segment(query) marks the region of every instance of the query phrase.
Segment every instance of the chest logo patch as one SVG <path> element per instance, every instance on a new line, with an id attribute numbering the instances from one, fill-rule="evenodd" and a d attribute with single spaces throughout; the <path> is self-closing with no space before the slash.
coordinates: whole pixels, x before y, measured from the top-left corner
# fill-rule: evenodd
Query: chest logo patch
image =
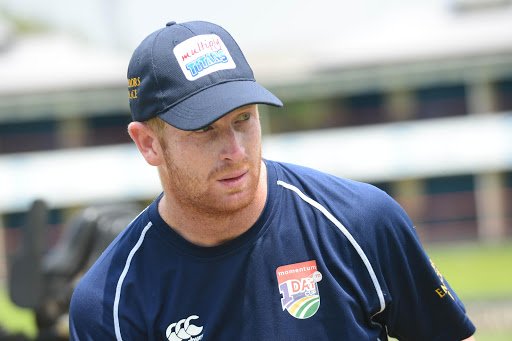
<path id="1" fill-rule="evenodd" d="M 169 341 L 183 341 L 187 340 L 192 341 L 198 341 L 202 340 L 203 336 L 202 332 L 203 328 L 202 326 L 197 326 L 191 323 L 191 321 L 199 319 L 198 315 L 192 315 L 186 319 L 183 319 L 176 323 L 173 323 L 169 325 L 166 331 L 166 336 Z"/>
<path id="2" fill-rule="evenodd" d="M 286 310 L 294 317 L 300 319 L 306 319 L 314 315 L 318 310 L 320 306 L 320 300 L 318 283 L 322 278 L 322 274 L 318 271 L 315 260 L 286 265 L 277 268 L 276 273 L 278 282 L 279 290 L 282 296 L 281 300 L 283 311 Z"/>

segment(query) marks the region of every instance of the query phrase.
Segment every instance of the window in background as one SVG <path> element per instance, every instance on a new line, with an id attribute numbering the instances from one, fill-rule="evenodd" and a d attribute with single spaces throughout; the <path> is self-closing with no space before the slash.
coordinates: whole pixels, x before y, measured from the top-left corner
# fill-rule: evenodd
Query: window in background
<path id="1" fill-rule="evenodd" d="M 58 147 L 56 131 L 57 131 L 57 122 L 54 120 L 39 120 L 37 121 L 31 121 L 7 123 L 0 124 L 0 154 L 26 152 L 49 150 L 55 149 Z"/>
<path id="2" fill-rule="evenodd" d="M 475 200 L 473 175 L 463 175 L 457 176 L 435 178 L 425 179 L 425 187 L 424 210 L 422 216 L 418 218 L 417 225 L 423 229 L 423 235 L 426 240 L 437 242 L 476 239 L 477 237 L 476 205 Z"/>
<path id="3" fill-rule="evenodd" d="M 269 133 L 275 134 L 280 133 L 312 130 L 317 129 L 328 128 L 334 126 L 331 117 L 333 114 L 333 105 L 331 100 L 327 99 L 322 99 L 318 100 L 311 100 L 288 102 L 281 108 L 277 108 L 271 107 L 265 108 L 267 113 L 265 118 L 268 123 Z"/>
<path id="4" fill-rule="evenodd" d="M 97 116 L 88 118 L 87 123 L 87 131 L 85 139 L 85 146 L 93 146 L 115 144 L 128 143 L 132 141 L 127 131 L 127 127 L 131 120 L 130 114 L 122 113 L 115 113 L 108 115 Z"/>
<path id="5" fill-rule="evenodd" d="M 380 93 L 367 93 L 348 97 L 345 100 L 346 106 L 348 113 L 348 121 L 346 124 L 349 126 L 353 126 L 375 124 L 386 122 L 386 109 L 384 103 L 384 96 Z"/>
<path id="6" fill-rule="evenodd" d="M 5 248 L 7 256 L 10 256 L 16 252 L 22 245 L 22 240 L 23 236 L 22 232 L 22 228 L 26 223 L 27 216 L 26 212 L 13 212 L 3 214 L 3 222 L 5 237 Z M 48 213 L 48 218 L 47 227 L 44 234 L 46 238 L 42 243 L 43 250 L 48 250 L 56 245 L 62 232 L 63 225 L 65 224 L 64 220 L 64 213 L 63 209 L 50 209 Z"/>
<path id="7" fill-rule="evenodd" d="M 509 172 L 505 174 L 505 187 L 506 185 L 505 192 L 505 216 L 507 229 L 506 233 L 508 237 L 509 236 L 512 237 L 512 172 Z"/>
<path id="8" fill-rule="evenodd" d="M 501 80 L 496 83 L 497 101 L 497 111 L 512 111 L 512 79 L 507 80 Z"/>
<path id="9" fill-rule="evenodd" d="M 415 95 L 417 103 L 416 107 L 417 109 L 416 118 L 420 119 L 467 115 L 466 94 L 465 87 L 462 85 L 454 85 L 452 86 L 441 86 L 418 89 Z"/>

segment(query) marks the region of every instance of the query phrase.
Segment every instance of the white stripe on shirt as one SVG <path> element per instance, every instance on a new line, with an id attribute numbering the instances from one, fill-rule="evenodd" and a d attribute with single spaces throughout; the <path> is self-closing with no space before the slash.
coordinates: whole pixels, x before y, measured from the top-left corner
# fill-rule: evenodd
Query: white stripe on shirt
<path id="1" fill-rule="evenodd" d="M 123 271 L 120 276 L 117 284 L 114 303 L 113 309 L 113 313 L 115 332 L 117 341 L 122 341 L 122 339 L 119 321 L 119 305 L 121 293 L 123 282 L 129 270 L 132 259 L 134 255 L 140 247 L 145 237 L 146 233 L 152 225 L 150 221 L 145 227 L 142 232 L 137 242 L 130 252 L 127 258 Z"/>
<path id="2" fill-rule="evenodd" d="M 310 198 L 303 193 L 296 187 L 294 186 L 279 180 L 277 184 L 283 187 L 293 191 L 303 200 L 320 211 L 323 214 L 340 230 L 350 242 L 355 249 L 365 265 L 369 274 L 371 278 L 379 299 L 380 305 L 380 311 L 375 314 L 378 314 L 385 310 L 385 305 L 384 296 L 379 282 L 369 260 L 360 246 L 354 238 L 341 222 L 334 217 L 326 208 L 314 200 Z"/>

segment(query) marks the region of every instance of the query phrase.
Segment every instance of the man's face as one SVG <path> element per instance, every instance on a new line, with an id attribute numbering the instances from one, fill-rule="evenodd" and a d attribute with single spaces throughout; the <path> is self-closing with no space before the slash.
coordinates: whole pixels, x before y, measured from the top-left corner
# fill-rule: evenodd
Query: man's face
<path id="1" fill-rule="evenodd" d="M 256 105 L 250 105 L 238 109 L 226 115 L 209 126 L 197 131 L 183 131 L 166 124 L 163 145 L 165 161 L 160 173 L 162 181 L 166 189 L 166 195 L 170 195 L 174 201 L 183 207 L 192 208 L 204 214 L 215 215 L 224 215 L 233 213 L 248 206 L 254 198 L 258 186 L 261 163 L 261 131 L 258 111 Z"/>

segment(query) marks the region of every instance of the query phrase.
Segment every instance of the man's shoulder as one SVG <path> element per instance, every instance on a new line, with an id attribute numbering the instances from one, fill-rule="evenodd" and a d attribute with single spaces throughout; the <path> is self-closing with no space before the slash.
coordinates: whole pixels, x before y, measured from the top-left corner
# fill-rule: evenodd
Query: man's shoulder
<path id="1" fill-rule="evenodd" d="M 143 211 L 111 242 L 85 274 L 80 281 L 75 291 L 79 291 L 86 296 L 90 294 L 95 295 L 95 291 L 102 286 L 97 284 L 105 284 L 113 278 L 118 278 L 131 251 L 136 245 L 146 227 L 152 225 L 145 211 Z"/>
<path id="2" fill-rule="evenodd" d="M 388 205 L 395 201 L 382 190 L 371 184 L 345 178 L 316 169 L 310 167 L 282 162 L 271 161 L 272 164 L 276 170 L 278 181 L 285 183 L 307 192 L 314 196 L 325 196 L 334 200 L 343 199 L 344 201 L 351 200 L 361 203 L 371 204 L 372 206 L 379 205 Z"/>
<path id="3" fill-rule="evenodd" d="M 135 218 L 110 244 L 84 275 L 80 280 L 74 290 L 70 306 L 70 321 L 77 326 L 85 326 L 89 324 L 95 326 L 112 325 L 111 318 L 113 311 L 117 287 L 131 253 L 144 232 L 144 228 L 151 225 L 144 210 L 140 215 Z M 84 315 L 84 311 L 92 312 Z"/>
<path id="4" fill-rule="evenodd" d="M 313 200 L 334 216 L 339 218 L 349 226 L 360 228 L 364 226 L 368 228 L 383 228 L 387 226 L 392 229 L 396 224 L 385 225 L 382 221 L 408 221 L 408 217 L 398 203 L 384 191 L 371 184 L 340 177 L 310 168 L 287 163 L 275 162 L 274 164 L 278 174 L 278 185 L 298 194 L 300 192 L 309 200 Z"/>

